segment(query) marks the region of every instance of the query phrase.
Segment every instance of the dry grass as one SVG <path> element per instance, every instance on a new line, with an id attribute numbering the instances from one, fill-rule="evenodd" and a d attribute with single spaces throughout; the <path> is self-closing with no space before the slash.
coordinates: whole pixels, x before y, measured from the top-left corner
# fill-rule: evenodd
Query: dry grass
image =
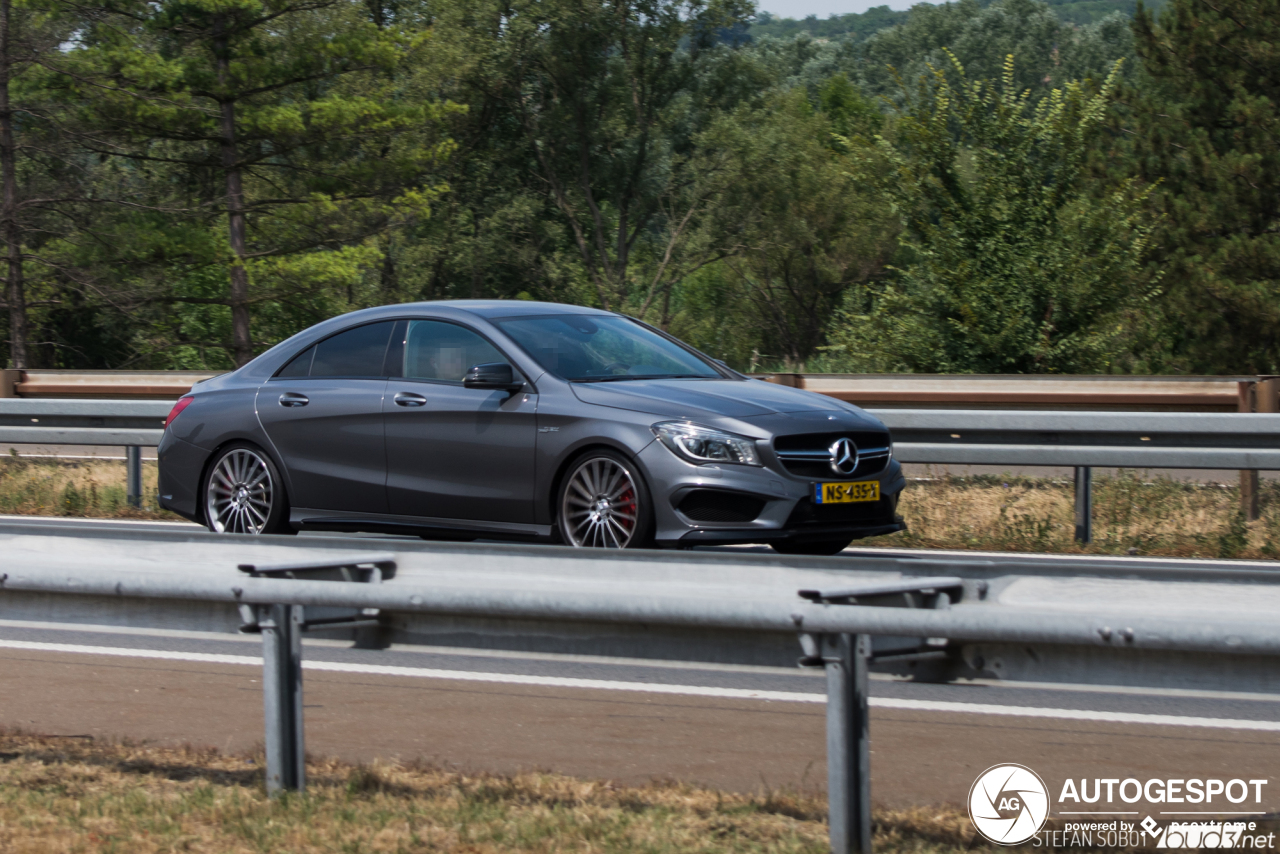
<path id="1" fill-rule="evenodd" d="M 179 520 L 178 516 L 156 507 L 157 469 L 155 461 L 143 462 L 143 507 L 135 508 L 127 504 L 125 462 L 117 460 L 63 460 L 22 458 L 11 448 L 9 455 L 0 460 L 0 513 L 8 514 L 161 520 Z"/>
<path id="2" fill-rule="evenodd" d="M 310 762 L 307 794 L 274 799 L 265 798 L 258 758 L 225 756 L 211 750 L 150 748 L 133 744 L 102 744 L 79 738 L 47 738 L 0 732 L 0 850 L 14 854 L 61 852 L 218 852 L 470 852 L 814 852 L 826 851 L 825 803 L 817 796 L 796 794 L 734 795 L 666 782 L 631 788 L 549 774 L 528 774 L 512 777 L 463 774 L 425 767 L 387 765 L 352 766 L 334 762 Z M 966 817 L 954 808 L 879 813 L 875 843 L 877 852 L 959 852 L 976 848 L 989 852 L 996 847 L 978 843 Z"/>
<path id="3" fill-rule="evenodd" d="M 863 542 L 882 547 L 972 549 L 1070 553 L 1129 554 L 1193 557 L 1236 557 L 1273 559 L 1280 550 L 1280 482 L 1262 481 L 1262 519 L 1248 524 L 1240 511 L 1238 485 L 1192 482 L 1124 470 L 1114 477 L 1094 476 L 1093 544 L 1082 547 L 1074 542 L 1074 488 L 1070 481 L 1007 475 L 952 476 L 943 472 L 924 480 L 909 482 L 899 509 L 909 524 L 909 531 Z"/>
<path id="4" fill-rule="evenodd" d="M 1097 476 L 1094 482 L 1094 543 L 1082 548 L 1073 542 L 1073 485 L 1068 481 L 1008 475 L 952 476 L 942 471 L 926 480 L 909 482 L 900 509 L 909 524 L 909 531 L 861 543 L 878 547 L 973 549 L 1038 552 L 1160 555 L 1190 557 L 1238 557 L 1272 559 L 1280 555 L 1280 481 L 1262 481 L 1263 519 L 1247 524 L 1239 511 L 1239 484 L 1200 483 L 1125 471 L 1114 477 Z M 40 515 L 178 520 L 177 516 L 156 507 L 156 465 L 144 462 L 144 507 L 130 508 L 125 500 L 125 468 L 122 461 L 71 461 L 22 459 L 13 453 L 0 460 L 0 513 Z"/>

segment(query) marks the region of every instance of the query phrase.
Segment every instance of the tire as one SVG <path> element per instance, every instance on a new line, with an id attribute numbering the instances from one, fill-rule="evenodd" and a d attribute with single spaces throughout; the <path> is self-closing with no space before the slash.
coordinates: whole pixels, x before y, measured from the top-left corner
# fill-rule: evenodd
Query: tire
<path id="1" fill-rule="evenodd" d="M 282 480 L 278 469 L 267 453 L 251 443 L 236 442 L 220 450 L 207 470 L 201 489 L 201 508 L 207 527 L 216 533 L 261 534 L 295 534 L 288 522 L 289 508 Z"/>
<path id="2" fill-rule="evenodd" d="M 556 502 L 558 531 L 564 543 L 576 547 L 615 548 L 647 548 L 653 545 L 653 508 L 649 491 L 635 464 L 624 456 L 611 450 L 600 449 L 587 452 L 571 464 L 559 488 Z"/>
<path id="3" fill-rule="evenodd" d="M 840 553 L 851 544 L 854 538 L 839 538 L 839 539 L 804 542 L 779 542 L 769 544 L 775 552 L 786 555 L 811 555 L 816 556 L 835 555 Z"/>

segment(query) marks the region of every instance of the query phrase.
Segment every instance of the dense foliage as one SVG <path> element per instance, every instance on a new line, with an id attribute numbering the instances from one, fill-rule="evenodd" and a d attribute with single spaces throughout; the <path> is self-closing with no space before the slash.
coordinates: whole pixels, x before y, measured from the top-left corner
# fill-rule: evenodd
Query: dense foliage
<path id="1" fill-rule="evenodd" d="M 1280 371 L 1277 119 L 1277 0 L 1232 0 L 1226 7 L 1174 0 L 1158 14 L 1114 0 L 973 0 L 794 22 L 756 14 L 747 0 L 105 0 L 0 0 L 0 238 L 5 259 L 6 364 L 30 367 L 229 368 L 322 318 L 364 306 L 412 300 L 484 297 L 551 300 L 603 306 L 657 323 L 738 368 L 1011 372 Z"/>
<path id="2" fill-rule="evenodd" d="M 877 297 L 869 316 L 850 315 L 833 332 L 833 339 L 871 367 L 892 371 L 1010 373 L 1083 373 L 1104 370 L 1120 344 L 1123 316 L 1139 302 L 1150 229 L 1142 212 L 1147 194 L 1127 182 L 1104 188 L 1083 180 L 1091 139 L 1104 120 L 1120 63 L 1095 93 L 1074 82 L 1038 100 L 1016 85 L 1013 57 L 1008 58 L 1000 81 L 970 80 L 958 61 L 926 78 L 904 106 L 895 140 L 870 156 L 893 163 L 885 193 L 903 214 L 909 229 L 903 243 L 914 259 Z"/>

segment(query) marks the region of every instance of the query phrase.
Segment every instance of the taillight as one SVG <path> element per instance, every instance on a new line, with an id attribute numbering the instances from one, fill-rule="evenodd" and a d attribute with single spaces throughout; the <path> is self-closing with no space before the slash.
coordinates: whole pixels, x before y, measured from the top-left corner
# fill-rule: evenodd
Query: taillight
<path id="1" fill-rule="evenodd" d="M 194 397 L 190 396 L 186 396 L 179 399 L 174 405 L 164 422 L 164 429 L 167 429 L 177 416 L 194 401 Z"/>

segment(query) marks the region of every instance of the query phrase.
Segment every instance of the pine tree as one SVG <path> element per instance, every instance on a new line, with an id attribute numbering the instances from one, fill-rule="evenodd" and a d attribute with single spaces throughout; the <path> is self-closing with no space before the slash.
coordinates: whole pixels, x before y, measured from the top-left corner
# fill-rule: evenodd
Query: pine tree
<path id="1" fill-rule="evenodd" d="M 182 185 L 171 191 L 170 209 L 186 208 L 194 217 L 225 218 L 225 295 L 191 300 L 225 306 L 230 312 L 230 342 L 224 342 L 236 366 L 246 364 L 260 347 L 250 332 L 251 306 L 322 285 L 327 277 L 351 279 L 353 269 L 378 263 L 378 248 L 366 240 L 401 213 L 423 213 L 432 192 L 423 185 L 444 144 L 432 134 L 445 108 L 435 102 L 399 97 L 403 78 L 397 74 L 415 44 L 415 33 L 401 30 L 373 4 L 343 0 L 117 0 L 95 8 L 95 18 L 63 65 L 84 108 L 84 144 L 104 154 L 131 160 L 139 169 L 160 167 Z M 273 289 L 252 281 L 255 274 L 280 286 Z"/>
<path id="2" fill-rule="evenodd" d="M 1280 371 L 1280 143 L 1280 3 L 1275 0 L 1172 0 L 1158 21 L 1141 7 L 1134 26 L 1138 49 L 1152 83 L 1135 97 L 1136 162 L 1145 179 L 1160 181 L 1157 201 L 1165 225 L 1158 239 L 1172 309 L 1166 327 L 1168 366 L 1200 372 L 1273 373 Z"/>
<path id="3" fill-rule="evenodd" d="M 41 222 L 42 214 L 70 202 L 76 193 L 67 191 L 69 175 L 56 120 L 51 116 L 44 60 L 74 29 L 64 9 L 40 0 L 0 0 L 0 237 L 5 249 L 5 306 L 9 318 L 8 361 L 15 368 L 28 368 L 32 361 L 28 296 L 24 269 L 28 256 L 27 238 L 33 230 L 49 233 L 49 223 Z"/>

